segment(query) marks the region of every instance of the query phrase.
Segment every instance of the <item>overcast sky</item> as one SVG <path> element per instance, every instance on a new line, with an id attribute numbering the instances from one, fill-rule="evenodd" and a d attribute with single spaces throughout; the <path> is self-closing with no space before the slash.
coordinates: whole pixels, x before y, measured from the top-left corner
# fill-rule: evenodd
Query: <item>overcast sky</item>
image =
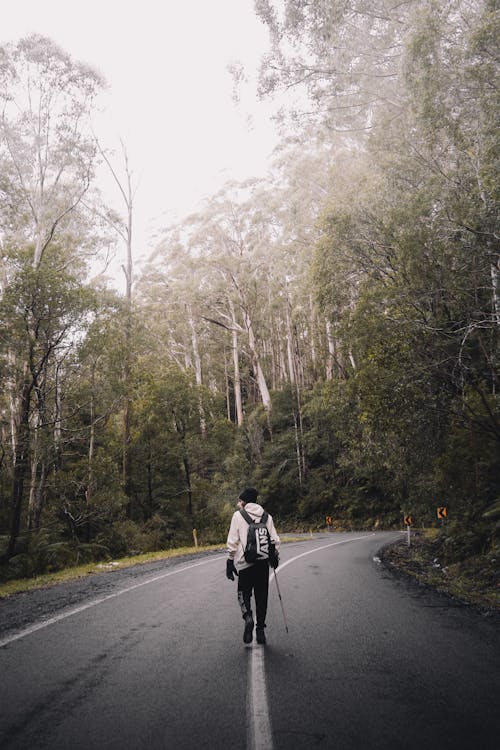
<path id="1" fill-rule="evenodd" d="M 119 149 L 119 138 L 123 140 L 127 148 L 130 164 L 140 183 L 136 199 L 137 257 L 146 254 L 148 238 L 153 231 L 196 209 L 201 199 L 217 190 L 226 180 L 264 174 L 268 160 L 277 139 L 270 117 L 270 105 L 259 104 L 250 85 L 238 107 L 232 100 L 233 84 L 226 67 L 233 61 L 241 61 L 249 73 L 255 70 L 267 44 L 267 31 L 253 13 L 253 0 L 99 0 L 74 3 L 63 0 L 22 0 L 3 9 L 0 42 L 14 42 L 33 31 L 49 36 L 76 59 L 89 63 L 103 74 L 110 86 L 103 102 L 106 112 L 95 124 L 106 143 Z"/>

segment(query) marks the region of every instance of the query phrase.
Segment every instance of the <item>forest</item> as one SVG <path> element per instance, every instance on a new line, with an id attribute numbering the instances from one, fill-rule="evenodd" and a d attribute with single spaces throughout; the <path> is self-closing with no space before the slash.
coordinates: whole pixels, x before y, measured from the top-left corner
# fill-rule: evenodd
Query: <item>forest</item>
<path id="1" fill-rule="evenodd" d="M 0 47 L 0 575 L 3 579 L 28 576 L 84 562 L 192 544 L 194 528 L 201 545 L 223 543 L 238 493 L 245 486 L 255 486 L 280 530 L 324 529 L 327 514 L 337 529 L 402 528 L 404 515 L 411 513 L 415 527 L 437 526 L 436 506 L 448 508 L 443 529 L 450 557 L 499 553 L 500 505 L 500 415 L 498 369 L 500 350 L 500 252 L 498 233 L 499 4 L 497 0 L 255 0 L 255 11 L 269 31 L 269 48 L 260 70 L 259 95 L 284 101 L 279 114 L 282 138 L 267 176 L 225 186 L 196 213 L 164 229 L 140 271 L 135 267 L 133 186 L 126 152 L 111 154 L 102 147 L 91 121 L 103 80 L 89 65 L 76 61 L 49 38 L 33 35 Z M 104 275 L 92 275 L 93 264 L 116 247 L 122 255 L 127 290 L 118 294 Z M 107 206 L 95 180 L 98 164 L 108 167 L 122 200 L 122 212 Z M 118 178 L 117 160 L 124 166 L 126 179 Z"/>

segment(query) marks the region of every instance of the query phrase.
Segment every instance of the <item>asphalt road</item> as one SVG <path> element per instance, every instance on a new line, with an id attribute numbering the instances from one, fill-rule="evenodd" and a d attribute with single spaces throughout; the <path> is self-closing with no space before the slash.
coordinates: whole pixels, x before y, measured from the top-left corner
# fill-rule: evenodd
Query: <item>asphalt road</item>
<path id="1" fill-rule="evenodd" d="M 0 744 L 1 750 L 50 748 L 54 750 L 117 750 L 280 749 L 391 750 L 395 748 L 434 750 L 489 750 L 500 746 L 500 635 L 494 623 L 466 607 L 395 578 L 373 559 L 382 545 L 398 537 L 393 533 L 328 534 L 282 548 L 278 578 L 289 630 L 286 634 L 275 584 L 272 580 L 266 646 L 243 646 L 241 617 L 236 600 L 236 585 L 225 579 L 225 555 L 219 554 L 166 563 L 102 592 L 88 583 L 88 596 L 46 618 L 0 634 Z"/>

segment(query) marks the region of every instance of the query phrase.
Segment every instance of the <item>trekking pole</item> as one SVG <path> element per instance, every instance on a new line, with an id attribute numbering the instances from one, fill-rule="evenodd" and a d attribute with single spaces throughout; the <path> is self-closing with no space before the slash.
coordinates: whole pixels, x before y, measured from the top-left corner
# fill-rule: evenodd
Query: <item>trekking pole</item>
<path id="1" fill-rule="evenodd" d="M 274 577 L 276 584 L 278 594 L 282 612 L 286 632 L 289 633 L 285 612 L 281 595 L 277 577 L 276 570 L 274 570 Z"/>

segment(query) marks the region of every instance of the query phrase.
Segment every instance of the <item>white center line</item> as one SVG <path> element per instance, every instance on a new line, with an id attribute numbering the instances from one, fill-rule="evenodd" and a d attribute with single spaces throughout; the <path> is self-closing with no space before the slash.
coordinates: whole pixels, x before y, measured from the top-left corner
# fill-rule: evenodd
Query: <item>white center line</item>
<path id="1" fill-rule="evenodd" d="M 139 583 L 134 584 L 111 594 L 90 601 L 65 611 L 53 617 L 30 626 L 6 637 L 0 640 L 0 648 L 25 637 L 35 632 L 81 612 L 141 587 L 196 567 L 216 561 L 220 561 L 221 556 L 216 556 L 211 559 L 185 566 L 175 570 L 155 576 Z"/>
<path id="2" fill-rule="evenodd" d="M 272 732 L 269 714 L 267 695 L 265 669 L 265 647 L 255 644 L 250 651 L 249 674 L 249 689 L 248 694 L 249 706 L 247 734 L 247 750 L 273 750 Z"/>
<path id="3" fill-rule="evenodd" d="M 265 647 L 254 645 L 250 651 L 248 683 L 248 714 L 247 737 L 247 750 L 273 750 L 273 742 L 267 694 L 265 667 Z M 363 536 L 326 544 L 295 556 L 279 566 L 280 571 L 293 562 L 303 557 L 327 548 L 368 538 L 374 534 L 368 534 Z M 273 570 L 270 577 L 270 583 L 275 575 Z"/>

